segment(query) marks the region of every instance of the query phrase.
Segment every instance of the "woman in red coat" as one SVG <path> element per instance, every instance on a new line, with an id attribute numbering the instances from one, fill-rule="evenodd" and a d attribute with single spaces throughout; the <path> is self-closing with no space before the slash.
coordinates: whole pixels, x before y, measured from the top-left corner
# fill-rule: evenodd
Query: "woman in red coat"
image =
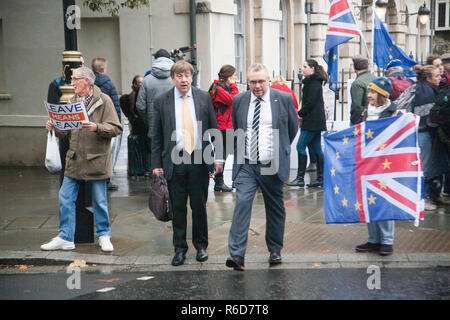
<path id="1" fill-rule="evenodd" d="M 226 150 L 226 134 L 227 130 L 233 130 L 232 117 L 231 119 L 232 103 L 233 97 L 239 93 L 236 83 L 236 68 L 230 65 L 224 65 L 220 70 L 218 75 L 220 80 L 215 80 L 209 89 L 209 92 L 211 96 L 216 113 L 216 116 L 219 129 L 222 133 L 223 141 L 224 159 L 226 160 L 228 154 L 232 154 L 232 150 Z M 215 175 L 215 184 L 214 191 L 231 192 L 233 189 L 224 184 L 223 173 Z"/>

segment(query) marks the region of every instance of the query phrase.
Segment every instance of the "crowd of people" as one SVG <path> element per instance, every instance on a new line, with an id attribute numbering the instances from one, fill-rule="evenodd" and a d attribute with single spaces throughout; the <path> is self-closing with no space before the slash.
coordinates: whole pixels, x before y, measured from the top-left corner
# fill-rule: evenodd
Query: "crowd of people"
<path id="1" fill-rule="evenodd" d="M 324 155 L 321 145 L 321 134 L 327 129 L 322 87 L 328 82 L 328 74 L 316 60 L 308 59 L 303 63 L 302 98 L 300 105 L 283 77 L 279 76 L 271 81 L 267 68 L 261 64 L 252 64 L 247 73 L 248 90 L 240 93 L 237 85 L 236 68 L 231 65 L 223 65 L 207 92 L 192 86 L 194 71 L 193 66 L 184 60 L 173 62 L 167 50 L 161 49 L 156 52 L 152 67 L 145 77 L 137 75 L 132 80 L 132 91 L 118 99 L 117 91 L 107 75 L 106 59 L 93 59 L 92 70 L 83 66 L 73 71 L 72 82 L 76 92 L 71 101 L 85 101 L 90 119 L 81 130 L 60 131 L 48 120 L 46 130 L 55 130 L 57 136 L 68 139 L 64 176 L 59 196 L 61 214 L 59 235 L 42 246 L 42 250 L 70 250 L 74 248 L 75 216 L 75 204 L 79 181 L 88 180 L 93 192 L 96 229 L 102 251 L 112 252 L 106 192 L 114 161 L 110 145 L 111 139 L 122 134 L 120 109 L 129 120 L 130 134 L 138 138 L 142 162 L 141 175 L 167 178 L 173 213 L 173 238 L 174 254 L 172 265 L 183 265 L 188 247 L 186 239 L 188 198 L 192 211 L 192 242 L 197 252 L 196 259 L 200 262 L 207 261 L 208 231 L 206 206 L 210 176 L 214 176 L 214 191 L 225 192 L 236 190 L 236 201 L 228 241 L 230 256 L 226 261 L 226 266 L 238 270 L 245 270 L 245 254 L 253 200 L 258 187 L 262 191 L 266 212 L 266 241 L 271 265 L 281 263 L 285 218 L 283 195 L 284 184 L 304 188 L 308 160 L 316 163 L 316 177 L 307 187 L 323 187 Z M 430 55 L 424 65 L 415 65 L 417 76 L 415 81 L 405 77 L 400 60 L 392 60 L 387 67 L 386 77 L 377 77 L 370 72 L 368 58 L 360 55 L 353 57 L 353 65 L 357 76 L 351 87 L 350 125 L 409 112 L 420 115 L 418 140 L 421 151 L 424 176 L 425 210 L 434 210 L 439 206 L 447 203 L 446 197 L 450 196 L 449 143 L 448 124 L 441 125 L 432 122 L 429 115 L 439 99 L 448 104 L 450 92 L 450 53 L 442 56 Z M 377 251 L 382 255 L 393 254 L 394 221 L 367 223 L 369 236 L 367 243 L 356 246 L 358 252 Z M 211 129 L 219 130 L 222 140 L 220 147 L 224 153 L 215 152 L 213 164 L 207 164 L 203 158 L 210 141 L 203 141 L 204 133 Z M 290 147 L 300 129 L 297 145 L 298 166 L 296 178 L 288 183 L 290 168 Z M 234 155 L 231 187 L 224 184 L 223 169 L 229 154 Z M 275 164 L 277 170 L 269 174 L 263 173 Z M 172 161 L 174 155 L 184 160 L 180 163 Z M 52 90 L 59 84 L 55 80 L 51 85 Z M 278 129 L 276 140 L 272 129 Z M 244 136 L 232 134 L 240 130 Z"/>

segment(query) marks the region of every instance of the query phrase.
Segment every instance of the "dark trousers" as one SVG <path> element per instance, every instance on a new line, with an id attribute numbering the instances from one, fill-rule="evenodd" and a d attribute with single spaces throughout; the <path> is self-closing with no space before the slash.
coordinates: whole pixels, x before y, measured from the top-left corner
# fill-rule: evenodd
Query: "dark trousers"
<path id="1" fill-rule="evenodd" d="M 223 147 L 223 158 L 225 161 L 223 164 L 225 168 L 225 163 L 228 155 L 233 154 L 234 150 L 234 143 L 232 148 L 226 148 L 227 142 L 227 133 L 228 131 L 233 132 L 233 129 L 228 129 L 224 130 L 221 130 L 222 135 Z M 222 173 L 216 174 L 215 177 L 221 179 L 223 184 L 223 171 Z"/>
<path id="2" fill-rule="evenodd" d="M 178 165 L 174 165 L 173 175 L 168 184 L 169 191 L 172 203 L 173 213 L 173 219 L 172 223 L 173 229 L 173 244 L 176 250 L 188 251 L 188 245 L 186 240 L 187 218 L 187 201 L 189 196 L 190 205 L 192 212 L 192 240 L 194 247 L 198 250 L 201 248 L 207 248 L 208 244 L 208 232 L 206 204 L 208 194 L 209 178 L 208 167 L 204 164 L 182 164 Z"/>

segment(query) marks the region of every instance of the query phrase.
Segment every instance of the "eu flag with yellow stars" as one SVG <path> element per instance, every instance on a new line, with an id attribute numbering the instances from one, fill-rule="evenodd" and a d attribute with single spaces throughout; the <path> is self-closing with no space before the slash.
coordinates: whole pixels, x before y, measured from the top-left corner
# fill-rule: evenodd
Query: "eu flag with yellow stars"
<path id="1" fill-rule="evenodd" d="M 324 134 L 324 207 L 325 219 L 327 223 L 364 223 L 391 220 L 415 220 L 417 225 L 419 219 L 423 219 L 424 209 L 423 186 L 423 173 L 417 135 L 419 117 L 409 112 L 404 115 L 363 122 L 344 130 L 332 133 L 328 132 Z"/>
<path id="2" fill-rule="evenodd" d="M 339 60 L 338 53 L 338 46 L 335 46 L 330 49 L 325 53 L 323 57 L 325 61 L 328 65 L 328 69 L 327 72 L 329 75 L 329 86 L 330 90 L 336 92 L 338 88 L 338 64 Z"/>
<path id="3" fill-rule="evenodd" d="M 373 58 L 374 62 L 379 68 L 386 69 L 386 67 L 391 60 L 397 59 L 401 61 L 403 65 L 404 73 L 406 76 L 411 77 L 416 76 L 413 67 L 418 63 L 409 57 L 397 44 L 393 39 L 383 23 L 375 13 L 374 22 L 374 43 Z"/>

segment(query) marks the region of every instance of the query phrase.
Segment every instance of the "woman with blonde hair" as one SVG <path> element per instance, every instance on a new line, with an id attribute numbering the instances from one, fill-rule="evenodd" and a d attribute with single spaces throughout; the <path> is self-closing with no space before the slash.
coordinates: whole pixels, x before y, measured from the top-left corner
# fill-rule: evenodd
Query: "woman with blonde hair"
<path id="1" fill-rule="evenodd" d="M 291 94 L 294 100 L 296 107 L 296 112 L 298 112 L 298 107 L 299 107 L 296 96 L 294 91 L 290 89 L 287 85 L 287 82 L 282 75 L 277 75 L 272 79 L 270 88 L 280 90 Z"/>

